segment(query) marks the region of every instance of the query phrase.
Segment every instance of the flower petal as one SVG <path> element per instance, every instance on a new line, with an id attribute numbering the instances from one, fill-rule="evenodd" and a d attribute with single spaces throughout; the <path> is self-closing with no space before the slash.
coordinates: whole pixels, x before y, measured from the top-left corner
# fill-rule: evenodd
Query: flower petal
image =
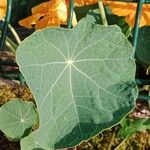
<path id="1" fill-rule="evenodd" d="M 48 16 L 44 18 L 37 22 L 36 27 L 35 25 L 36 30 L 39 29 L 45 28 L 46 27 L 55 26 L 59 26 L 60 24 L 60 22 L 58 18 L 51 18 L 51 16 Z"/>
<path id="2" fill-rule="evenodd" d="M 35 14 L 26 18 L 19 21 L 19 23 L 20 25 L 28 28 L 32 28 L 32 25 L 35 25 L 42 16 L 44 16 L 44 14 L 38 13 L 36 14 Z"/>
<path id="3" fill-rule="evenodd" d="M 85 5 L 92 5 L 98 3 L 98 0 L 75 0 L 74 4 L 75 2 L 75 6 L 80 7 L 84 6 Z"/>
<path id="4" fill-rule="evenodd" d="M 6 13 L 7 5 L 7 0 L 1 0 L 0 3 L 0 17 L 5 17 Z"/>
<path id="5" fill-rule="evenodd" d="M 120 2 L 107 1 L 104 1 L 104 4 L 109 6 L 111 9 L 113 14 L 120 16 L 124 16 L 126 19 L 126 20 L 130 26 L 134 27 L 135 18 L 136 14 L 137 7 L 137 3 Z M 149 25 L 150 25 L 150 4 L 143 4 L 142 15 L 141 14 L 140 27 L 142 26 Z"/>

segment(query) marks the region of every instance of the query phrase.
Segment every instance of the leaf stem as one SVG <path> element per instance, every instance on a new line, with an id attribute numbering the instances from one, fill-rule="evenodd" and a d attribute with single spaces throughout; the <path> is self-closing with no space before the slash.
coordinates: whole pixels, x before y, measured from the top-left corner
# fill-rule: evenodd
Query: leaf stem
<path id="1" fill-rule="evenodd" d="M 69 8 L 68 21 L 68 28 L 70 29 L 72 26 L 72 20 L 73 16 L 74 4 L 74 0 L 69 0 Z"/>
<path id="2" fill-rule="evenodd" d="M 133 42 L 134 52 L 133 53 L 135 57 L 136 48 L 137 46 L 138 36 L 139 30 L 140 20 L 142 12 L 142 8 L 144 0 L 139 0 L 137 6 L 136 15 L 135 19 L 135 23 L 133 33 Z"/>
<path id="3" fill-rule="evenodd" d="M 0 47 L 0 51 L 3 51 L 4 46 L 7 32 L 8 25 L 10 21 L 12 9 L 12 1 L 14 0 L 7 0 L 7 7 L 6 18 L 4 24 L 1 38 Z"/>
<path id="4" fill-rule="evenodd" d="M 5 43 L 8 48 L 12 51 L 15 52 L 17 48 L 17 46 L 7 35 L 5 38 Z M 1 32 L 0 30 L 0 37 L 2 37 Z"/>
<path id="5" fill-rule="evenodd" d="M 6 38 L 5 43 L 8 48 L 13 52 L 15 53 L 17 48 L 17 46 L 10 38 L 6 36 Z"/>
<path id="6" fill-rule="evenodd" d="M 108 26 L 108 24 L 105 11 L 104 6 L 102 0 L 98 0 L 98 4 L 101 16 L 102 22 L 104 26 Z"/>
<path id="7" fill-rule="evenodd" d="M 8 23 L 8 27 L 15 38 L 18 44 L 22 43 L 21 42 L 19 35 L 17 33 L 13 27 L 9 24 Z"/>
<path id="8" fill-rule="evenodd" d="M 8 27 L 11 32 L 15 38 L 15 39 L 19 45 L 21 42 L 21 40 L 19 36 L 15 30 L 11 25 L 12 24 L 8 24 Z M 5 22 L 5 17 L 4 19 L 1 15 L 2 19 L 2 21 Z"/>

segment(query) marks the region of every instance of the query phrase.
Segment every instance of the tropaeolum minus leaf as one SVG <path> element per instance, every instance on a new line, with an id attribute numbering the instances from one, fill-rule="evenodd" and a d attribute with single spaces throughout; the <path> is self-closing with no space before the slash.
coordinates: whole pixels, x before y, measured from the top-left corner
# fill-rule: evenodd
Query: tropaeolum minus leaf
<path id="1" fill-rule="evenodd" d="M 34 125 L 37 123 L 38 117 L 37 112 L 33 103 L 31 102 L 26 102 L 19 99 L 14 99 L 9 102 L 5 104 L 0 107 L 0 130 L 4 132 L 6 135 L 7 136 L 15 140 L 18 140 L 22 138 L 28 134 L 31 130 L 33 125 Z"/>
<path id="2" fill-rule="evenodd" d="M 36 100 L 40 123 L 39 128 L 34 136 L 34 139 L 31 145 L 29 137 L 23 139 L 21 144 L 26 150 L 30 149 L 39 148 L 47 149 L 52 148 L 71 147 L 88 138 L 98 133 L 102 130 L 119 122 L 125 114 L 129 112 L 133 108 L 135 100 L 137 96 L 137 89 L 134 82 L 135 72 L 135 63 L 132 57 L 132 46 L 121 32 L 120 28 L 116 26 L 105 27 L 100 25 L 87 22 L 82 19 L 74 29 L 53 28 L 49 28 L 36 32 L 22 42 L 17 51 L 17 62 L 23 75 L 33 94 Z"/>

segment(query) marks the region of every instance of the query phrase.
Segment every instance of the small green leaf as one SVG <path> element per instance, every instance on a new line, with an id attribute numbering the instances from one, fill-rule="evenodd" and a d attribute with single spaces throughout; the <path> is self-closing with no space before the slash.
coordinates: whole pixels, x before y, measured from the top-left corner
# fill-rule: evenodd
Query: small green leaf
<path id="1" fill-rule="evenodd" d="M 136 85 L 134 81 L 135 75 L 135 63 L 132 56 L 133 48 L 127 39 L 121 32 L 120 28 L 116 26 L 111 26 L 107 27 L 87 22 L 82 19 L 75 28 L 70 30 L 61 28 L 49 28 L 36 32 L 22 42 L 17 51 L 17 62 L 19 65 L 21 71 L 35 98 L 39 114 L 40 124 L 32 144 L 32 149 L 37 142 L 43 149 L 46 147 L 55 148 L 70 147 L 97 134 L 104 129 L 109 127 L 119 122 L 134 106 L 134 101 L 137 97 L 138 94 Z M 31 140 L 27 137 L 22 140 L 22 148 L 26 146 Z"/>
<path id="2" fill-rule="evenodd" d="M 37 121 L 37 112 L 36 112 L 34 104 L 31 102 L 25 102 L 21 100 L 17 99 L 15 99 L 5 104 L 0 107 L 0 130 L 2 131 L 9 137 L 16 140 L 16 139 L 18 140 L 25 136 L 30 132 L 32 127 Z"/>
<path id="3" fill-rule="evenodd" d="M 133 121 L 130 120 L 125 118 L 125 119 L 122 120 L 121 125 L 122 128 L 119 130 L 118 135 L 120 137 L 124 139 L 127 138 L 131 137 L 132 135 L 138 131 L 144 131 L 142 130 L 150 129 L 150 120 L 145 118 L 146 119 L 137 119 Z"/>
<path id="4" fill-rule="evenodd" d="M 147 64 L 150 64 L 150 27 L 141 27 L 139 30 L 138 43 L 137 41 L 136 55 L 141 61 Z"/>

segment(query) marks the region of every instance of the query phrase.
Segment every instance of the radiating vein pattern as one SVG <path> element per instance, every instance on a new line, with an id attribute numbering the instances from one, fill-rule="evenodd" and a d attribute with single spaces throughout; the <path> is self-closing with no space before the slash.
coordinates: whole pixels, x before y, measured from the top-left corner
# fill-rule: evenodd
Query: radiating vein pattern
<path id="1" fill-rule="evenodd" d="M 31 127 L 36 123 L 37 119 L 37 114 L 35 109 L 33 103 L 29 102 L 28 103 L 18 99 L 11 100 L 11 101 L 3 105 L 0 109 L 0 130 L 4 132 L 7 136 L 13 139 L 20 139 L 24 136 L 24 132 L 27 130 L 30 131 Z"/>
<path id="2" fill-rule="evenodd" d="M 137 93 L 136 86 L 134 82 L 135 68 L 134 60 L 132 57 L 132 47 L 130 44 L 121 32 L 119 28 L 115 26 L 106 27 L 86 22 L 87 21 L 82 21 L 73 29 L 51 28 L 36 32 L 23 42 L 19 47 L 17 51 L 17 61 L 21 71 L 35 98 L 38 108 L 40 123 L 39 128 L 34 136 L 37 143 L 46 147 L 58 148 L 74 146 L 81 141 L 86 139 L 98 133 L 103 129 L 111 126 L 116 123 L 129 111 L 133 108 L 135 97 L 136 99 Z M 28 144 L 28 137 L 23 140 L 22 145 Z M 37 148 L 35 142 L 32 143 L 32 148 Z M 38 41 L 38 45 L 35 47 L 35 41 Z"/>

